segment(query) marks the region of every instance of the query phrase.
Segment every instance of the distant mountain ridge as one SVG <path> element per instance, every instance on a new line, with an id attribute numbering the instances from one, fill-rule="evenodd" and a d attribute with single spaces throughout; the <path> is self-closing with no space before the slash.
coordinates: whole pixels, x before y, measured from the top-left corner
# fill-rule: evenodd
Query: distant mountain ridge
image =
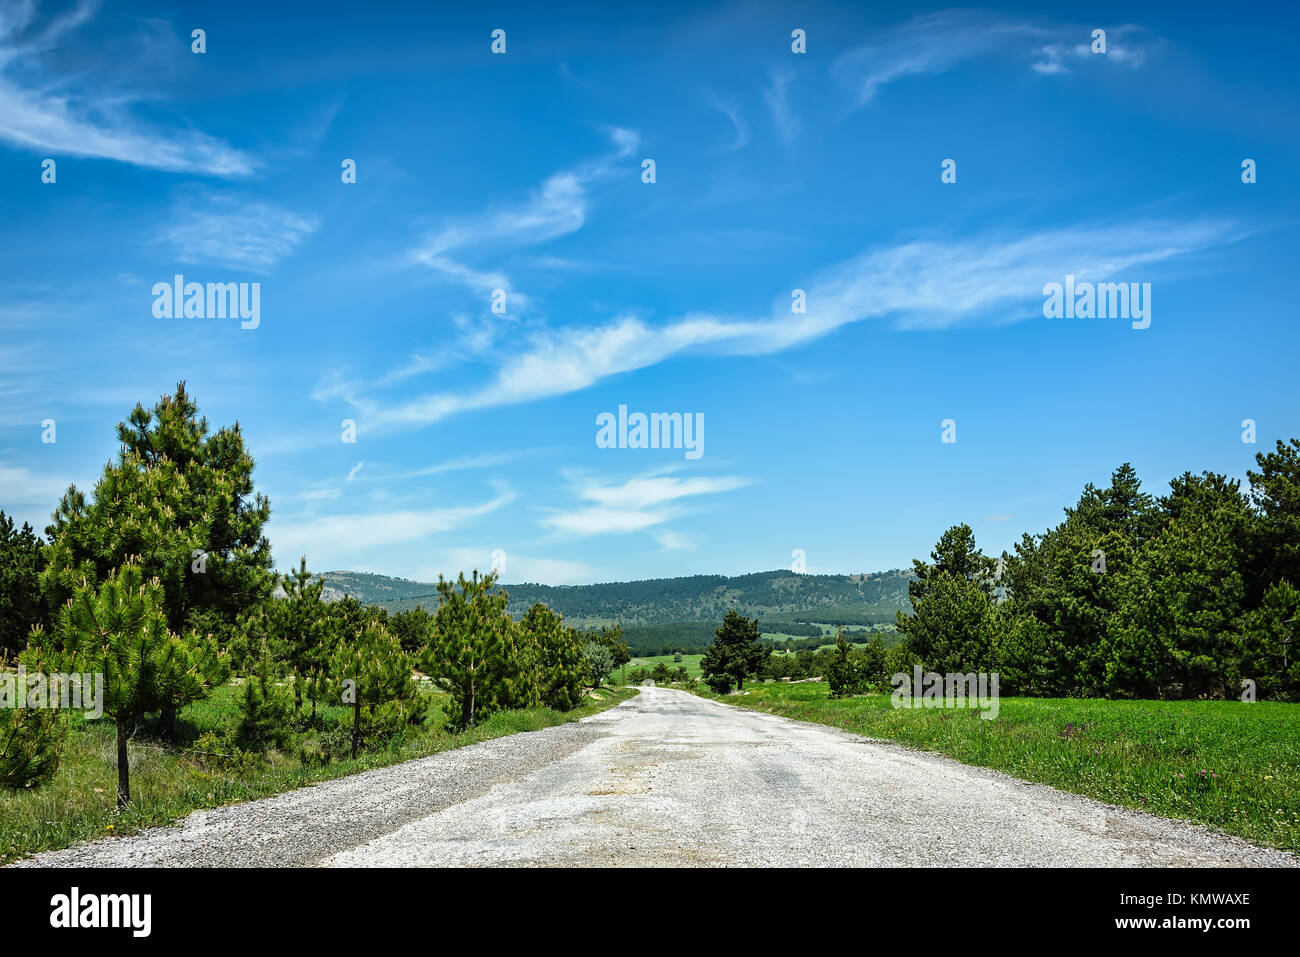
<path id="1" fill-rule="evenodd" d="M 913 576 L 911 570 L 896 569 L 877 573 L 849 575 L 812 575 L 783 570 L 737 576 L 707 575 L 600 584 L 561 586 L 519 584 L 503 586 L 509 595 L 509 612 L 518 617 L 535 602 L 542 602 L 579 628 L 620 623 L 627 627 L 687 622 L 717 622 L 733 608 L 768 625 L 805 621 L 852 624 L 869 624 L 891 622 L 896 611 L 909 607 L 907 583 Z M 347 594 L 366 604 L 381 604 L 392 613 L 420 606 L 432 611 L 438 604 L 436 585 L 360 572 L 337 571 L 324 573 L 326 599 L 335 600 Z"/>

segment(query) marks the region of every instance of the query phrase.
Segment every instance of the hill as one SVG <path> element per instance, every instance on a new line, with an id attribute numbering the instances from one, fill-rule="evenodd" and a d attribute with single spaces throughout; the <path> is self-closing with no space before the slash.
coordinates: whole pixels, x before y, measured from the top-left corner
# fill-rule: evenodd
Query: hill
<path id="1" fill-rule="evenodd" d="M 732 577 L 704 575 L 626 582 L 568 586 L 529 584 L 507 585 L 510 613 L 518 617 L 535 602 L 543 602 L 577 627 L 589 628 L 618 623 L 626 630 L 643 629 L 664 634 L 664 626 L 697 625 L 682 631 L 707 643 L 712 631 L 698 625 L 715 625 L 733 608 L 750 617 L 760 618 L 766 631 L 800 635 L 816 634 L 810 623 L 877 625 L 893 622 L 895 612 L 907 607 L 907 584 L 912 575 L 908 569 L 856 575 L 810 575 L 781 570 Z M 432 610 L 438 605 L 435 585 L 357 572 L 325 572 L 327 598 L 349 594 L 366 604 L 380 604 L 393 613 L 420 606 Z"/>

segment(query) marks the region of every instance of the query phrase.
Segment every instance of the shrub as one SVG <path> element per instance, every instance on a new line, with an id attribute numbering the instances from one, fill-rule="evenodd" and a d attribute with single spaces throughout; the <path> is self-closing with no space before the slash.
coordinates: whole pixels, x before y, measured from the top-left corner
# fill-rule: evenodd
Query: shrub
<path id="1" fill-rule="evenodd" d="M 612 672 L 614 667 L 613 656 L 607 646 L 596 642 L 587 642 L 583 647 L 589 680 L 593 687 L 599 687 L 608 677 Z"/>
<path id="2" fill-rule="evenodd" d="M 276 685 L 268 651 L 264 645 L 256 673 L 246 676 L 244 694 L 240 704 L 240 717 L 235 737 L 242 748 L 259 752 L 273 748 L 283 748 L 290 737 L 293 706 L 288 690 Z"/>
<path id="3" fill-rule="evenodd" d="M 63 716 L 55 709 L 3 708 L 0 712 L 0 786 L 15 789 L 31 788 L 45 782 L 55 773 L 59 763 L 59 753 L 66 726 Z"/>

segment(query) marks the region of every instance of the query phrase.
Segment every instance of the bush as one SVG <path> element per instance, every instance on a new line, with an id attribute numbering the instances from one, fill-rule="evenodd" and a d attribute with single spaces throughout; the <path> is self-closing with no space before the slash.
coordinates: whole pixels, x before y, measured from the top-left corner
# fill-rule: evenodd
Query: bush
<path id="1" fill-rule="evenodd" d="M 63 717 L 57 710 L 8 707 L 0 709 L 0 786 L 16 789 L 31 788 L 47 781 L 58 768 L 60 748 L 66 727 Z"/>
<path id="2" fill-rule="evenodd" d="M 262 770 L 268 762 L 263 754 L 245 750 L 238 745 L 236 732 L 230 731 L 220 733 L 209 731 L 200 735 L 190 752 L 197 755 L 200 762 L 215 764 L 226 770 L 241 772 Z"/>
<path id="3" fill-rule="evenodd" d="M 583 647 L 583 651 L 586 658 L 588 677 L 593 687 L 598 687 L 608 678 L 614 667 L 613 657 L 608 647 L 596 642 L 587 642 Z"/>
<path id="4" fill-rule="evenodd" d="M 862 694 L 866 689 L 866 672 L 865 663 L 859 654 L 854 651 L 851 644 L 844 635 L 843 630 L 838 629 L 836 645 L 827 670 L 831 698 L 840 698 Z"/>
<path id="5" fill-rule="evenodd" d="M 244 695 L 240 703 L 240 718 L 236 732 L 236 739 L 242 748 L 259 752 L 274 748 L 283 748 L 290 737 L 293 705 L 288 689 L 277 686 L 274 680 L 269 655 L 264 646 L 257 672 L 246 677 Z"/>

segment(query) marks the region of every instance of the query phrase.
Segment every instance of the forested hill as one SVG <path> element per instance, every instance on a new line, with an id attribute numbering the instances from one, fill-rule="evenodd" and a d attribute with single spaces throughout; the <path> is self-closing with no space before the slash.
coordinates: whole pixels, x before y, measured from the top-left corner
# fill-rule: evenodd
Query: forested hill
<path id="1" fill-rule="evenodd" d="M 798 621 L 839 622 L 846 624 L 871 624 L 892 621 L 896 611 L 907 607 L 907 583 L 913 573 L 902 570 L 856 575 L 811 575 L 782 570 L 732 577 L 707 575 L 628 582 L 570 586 L 518 584 L 504 586 L 509 594 L 511 615 L 519 616 L 536 601 L 545 603 L 578 628 L 620 623 L 626 627 L 685 622 L 718 622 L 733 607 L 749 617 L 759 617 L 767 624 Z M 337 598 L 348 593 L 366 604 L 382 604 L 392 613 L 421 605 L 432 611 L 438 605 L 435 585 L 356 572 L 325 572 L 326 598 Z"/>

